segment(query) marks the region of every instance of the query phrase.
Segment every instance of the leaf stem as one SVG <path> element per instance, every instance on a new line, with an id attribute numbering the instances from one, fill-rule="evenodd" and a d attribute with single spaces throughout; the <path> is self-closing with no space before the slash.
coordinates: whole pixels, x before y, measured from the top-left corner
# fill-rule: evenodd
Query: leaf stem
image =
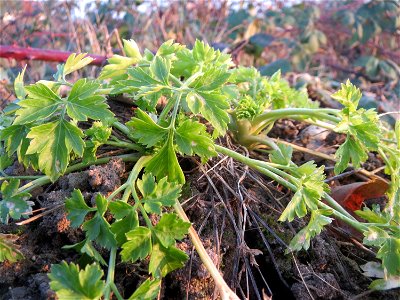
<path id="1" fill-rule="evenodd" d="M 104 295 L 104 299 L 110 299 L 110 289 L 112 288 L 111 285 L 114 281 L 115 267 L 116 255 L 117 251 L 117 247 L 113 247 L 110 252 L 109 262 L 108 266 L 108 270 L 106 283 Z"/>
<path id="2" fill-rule="evenodd" d="M 253 168 L 293 191 L 297 191 L 296 185 L 290 182 L 291 181 L 295 183 L 299 180 L 285 172 L 274 167 L 265 162 L 252 159 L 244 156 L 236 152 L 221 146 L 215 145 L 216 151 L 231 157 L 238 161 L 243 163 Z M 329 209 L 334 210 L 334 215 L 344 221 L 361 231 L 365 230 L 366 226 L 359 222 L 352 216 L 342 207 L 330 196 L 324 192 L 323 197 L 327 202 L 330 206 L 327 205 L 320 201 L 319 200 L 318 204 L 322 203 L 324 208 L 329 207 Z M 289 178 L 290 181 L 287 180 L 283 177 Z"/>
<path id="3" fill-rule="evenodd" d="M 120 148 L 125 148 L 135 150 L 140 152 L 144 152 L 143 151 L 142 147 L 139 146 L 132 143 L 121 141 L 107 141 L 107 142 L 103 144 L 108 145 L 114 146 Z"/>

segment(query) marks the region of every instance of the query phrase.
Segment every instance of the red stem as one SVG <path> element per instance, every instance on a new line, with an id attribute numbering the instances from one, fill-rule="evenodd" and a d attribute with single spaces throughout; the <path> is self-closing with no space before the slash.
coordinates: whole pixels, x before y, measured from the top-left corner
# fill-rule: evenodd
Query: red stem
<path id="1" fill-rule="evenodd" d="M 39 60 L 43 61 L 64 62 L 66 61 L 69 55 L 73 53 L 73 52 L 53 50 L 34 48 L 25 48 L 16 46 L 0 45 L 0 58 L 6 58 L 18 60 Z M 87 54 L 95 60 L 90 64 L 97 65 L 103 65 L 106 61 L 107 57 L 93 54 Z"/>

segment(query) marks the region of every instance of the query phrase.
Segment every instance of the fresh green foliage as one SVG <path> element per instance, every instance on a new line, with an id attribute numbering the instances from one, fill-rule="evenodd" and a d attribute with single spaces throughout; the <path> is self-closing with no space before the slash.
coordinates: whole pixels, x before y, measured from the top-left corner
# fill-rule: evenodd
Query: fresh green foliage
<path id="1" fill-rule="evenodd" d="M 173 182 L 168 182 L 166 177 L 160 179 L 156 184 L 154 176 L 150 173 L 146 173 L 142 179 L 137 181 L 137 186 L 141 193 L 143 197 L 141 201 L 143 204 L 145 209 L 148 213 L 152 213 L 161 214 L 161 207 L 164 206 L 166 207 L 174 205 L 180 195 L 181 190 L 181 186 Z M 152 163 L 153 159 L 149 162 Z"/>
<path id="2" fill-rule="evenodd" d="M 127 233 L 126 236 L 128 241 L 122 245 L 122 249 L 121 254 L 122 260 L 135 262 L 138 258 L 142 259 L 149 255 L 152 250 L 151 235 L 151 230 L 146 227 L 139 226 Z"/>
<path id="3" fill-rule="evenodd" d="M 0 202 L 0 222 L 8 224 L 9 218 L 13 218 L 14 220 L 18 220 L 22 217 L 27 217 L 32 212 L 32 208 L 33 202 L 29 201 L 31 195 L 26 192 L 19 192 L 18 188 L 20 184 L 20 180 L 16 179 L 11 179 L 8 181 L 3 181 L 1 187 L 1 191 L 2 199 Z"/>
<path id="4" fill-rule="evenodd" d="M 373 110 L 356 109 L 361 98 L 361 91 L 347 80 L 346 84 L 342 84 L 341 89 L 331 96 L 345 106 L 344 107 L 339 114 L 343 120 L 337 124 L 335 131 L 341 133 L 346 133 L 347 135 L 346 141 L 340 146 L 336 153 L 336 157 L 338 158 L 338 162 L 335 167 L 335 173 L 340 173 L 347 168 L 348 163 L 351 161 L 355 168 L 359 168 L 361 163 L 365 162 L 368 157 L 367 152 L 378 149 L 378 145 L 380 141 L 380 130 L 378 117 L 376 112 Z"/>
<path id="5" fill-rule="evenodd" d="M 5 262 L 3 261 L 8 260 L 10 262 L 15 262 L 18 260 L 23 258 L 23 255 L 18 248 L 14 243 L 18 238 L 18 237 L 13 235 L 0 233 L 0 262 Z"/>
<path id="6" fill-rule="evenodd" d="M 30 213 L 29 190 L 55 180 L 65 172 L 85 167 L 95 162 L 98 148 L 105 144 L 131 151 L 138 160 L 124 183 L 108 196 L 96 194 L 95 205 L 88 205 L 80 190 L 74 190 L 65 204 L 72 227 L 81 228 L 85 233 L 85 240 L 65 247 L 81 253 L 83 269 L 74 264 L 61 263 L 52 267 L 51 286 L 59 298 L 110 299 L 111 290 L 118 299 L 122 298 L 114 282 L 114 273 L 117 257 L 128 263 L 148 259 L 148 277 L 128 299 L 152 299 L 157 297 L 161 287 L 161 280 L 170 272 L 183 266 L 189 256 L 176 245 L 187 234 L 190 226 L 178 202 L 185 177 L 177 157 L 197 155 L 203 163 L 219 154 L 228 155 L 271 178 L 295 193 L 278 220 L 292 222 L 295 218 L 303 218 L 311 211 L 310 221 L 293 239 L 289 247 L 290 251 L 308 250 L 311 240 L 337 217 L 363 233 L 365 245 L 379 248 L 377 258 L 381 259 L 384 276 L 375 281 L 375 289 L 395 286 L 390 282 L 399 277 L 399 247 L 400 177 L 400 126 L 398 122 L 394 134 L 397 144 L 395 149 L 381 139 L 379 118 L 375 111 L 358 108 L 362 92 L 348 81 L 332 97 L 343 105 L 342 110 L 321 108 L 309 99 L 305 89 L 293 89 L 278 71 L 269 78 L 262 76 L 255 68 L 234 67 L 230 56 L 212 48 L 204 42 L 196 41 L 192 49 L 170 41 L 163 43 L 155 54 L 147 50 L 140 52 L 135 41 L 124 41 L 124 50 L 128 57 L 114 55 L 103 69 L 98 80 L 80 79 L 73 83 L 67 82 L 65 76 L 89 64 L 93 60 L 83 55 L 72 55 L 64 66 L 59 66 L 54 82 L 42 81 L 24 88 L 21 73 L 15 84 L 19 100 L 14 110 L 0 118 L 0 131 L 1 152 L 8 154 L 1 166 L 11 162 L 15 153 L 19 161 L 46 174 L 31 183 L 20 187 L 18 179 L 5 177 L 1 189 L 0 220 L 6 223 L 11 218 L 16 220 Z M 391 177 L 388 203 L 382 211 L 377 207 L 366 208 L 356 213 L 368 222 L 359 222 L 330 197 L 324 168 L 310 161 L 298 167 L 292 160 L 292 148 L 280 143 L 276 144 L 267 136 L 276 121 L 283 118 L 291 118 L 317 125 L 348 135 L 336 153 L 335 173 L 340 173 L 352 163 L 356 169 L 367 159 L 369 151 L 377 151 L 386 164 L 386 171 Z M 137 107 L 134 117 L 125 124 L 115 121 L 105 101 L 105 94 L 114 95 L 126 93 Z M 224 135 L 228 129 L 239 144 L 256 149 L 262 145 L 269 154 L 269 161 L 255 159 L 218 145 L 213 139 Z M 317 31 L 304 35 L 311 47 L 323 42 L 322 34 Z M 59 89 L 63 85 L 71 88 L 66 98 L 60 95 Z M 103 272 L 99 265 L 109 268 L 106 281 L 102 280 Z M 308 11 L 309 16 L 319 15 L 317 11 Z M 83 122 L 91 124 L 85 128 L 80 127 Z M 109 251 L 108 262 L 102 256 Z M 258 36 L 254 43 L 266 37 Z M 171 211 L 172 206 L 178 214 Z"/>
<path id="7" fill-rule="evenodd" d="M 325 176 L 323 172 L 323 167 L 316 168 L 318 167 L 312 161 L 302 165 L 294 170 L 294 174 L 299 180 L 295 183 L 297 190 L 292 199 L 287 206 L 280 217 L 278 221 L 293 221 L 296 216 L 300 218 L 304 217 L 307 213 L 308 210 L 313 211 L 318 209 L 318 203 L 324 193 L 329 190 L 328 185 L 324 182 Z"/>
<path id="8" fill-rule="evenodd" d="M 17 151 L 19 158 L 25 165 L 40 169 L 54 181 L 65 172 L 72 154 L 82 157 L 85 150 L 84 133 L 77 125 L 77 121 L 85 121 L 89 118 L 95 120 L 106 120 L 112 118 L 113 114 L 109 111 L 104 96 L 95 93 L 101 87 L 99 83 L 85 79 L 80 79 L 74 84 L 67 98 L 62 98 L 55 90 L 40 82 L 23 88 L 27 96 L 18 103 L 19 109 L 15 112 L 16 116 L 11 126 L 1 134 L 1 138 L 5 143 L 7 151 L 9 155 Z M 71 72 L 89 62 L 79 56 L 68 61 L 68 67 L 67 72 Z M 18 85 L 20 96 L 25 95 L 21 90 L 21 81 Z M 75 67 L 72 63 L 76 63 Z"/>
<path id="9" fill-rule="evenodd" d="M 146 279 L 136 290 L 128 300 L 142 300 L 153 299 L 157 298 L 158 295 L 160 290 L 161 284 L 161 280 L 157 279 Z"/>
<path id="10" fill-rule="evenodd" d="M 102 295 L 102 291 L 105 285 L 101 279 L 103 275 L 103 272 L 97 264 L 87 265 L 84 270 L 80 270 L 79 266 L 78 266 L 73 263 L 68 264 L 64 261 L 60 264 L 52 265 L 51 272 L 48 276 L 50 279 L 50 287 L 56 292 L 59 299 L 85 299 L 89 300 L 100 299 Z"/>
<path id="11" fill-rule="evenodd" d="M 67 217 L 71 222 L 71 226 L 76 228 L 80 226 L 83 222 L 87 214 L 91 211 L 96 211 L 96 209 L 95 208 L 91 208 L 86 204 L 84 199 L 80 191 L 81 190 L 74 190 L 71 195 L 71 198 L 67 199 L 65 203 L 65 206 L 68 212 L 69 212 Z"/>
<path id="12" fill-rule="evenodd" d="M 322 231 L 324 227 L 332 222 L 332 218 L 328 217 L 332 212 L 328 210 L 312 210 L 310 220 L 308 225 L 298 232 L 294 238 L 290 241 L 289 247 L 290 251 L 298 251 L 302 249 L 307 250 L 309 249 L 311 240 L 313 238 L 317 235 Z"/>
<path id="13" fill-rule="evenodd" d="M 162 245 L 167 248 L 175 244 L 175 240 L 181 240 L 185 235 L 190 227 L 190 223 L 185 222 L 174 214 L 164 214 L 160 220 L 154 228 L 153 231 L 158 239 Z"/>

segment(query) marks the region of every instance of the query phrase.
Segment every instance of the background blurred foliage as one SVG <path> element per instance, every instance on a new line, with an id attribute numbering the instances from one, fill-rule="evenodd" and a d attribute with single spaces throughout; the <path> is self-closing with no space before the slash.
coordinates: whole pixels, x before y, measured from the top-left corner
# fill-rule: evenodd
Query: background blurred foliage
<path id="1" fill-rule="evenodd" d="M 311 80 L 315 90 L 321 94 L 324 89 L 336 88 L 338 82 L 349 78 L 370 94 L 366 93 L 370 105 L 383 106 L 384 111 L 399 109 L 400 79 L 400 6 L 398 1 L 385 0 L 311 1 L 240 1 L 205 0 L 187 1 L 119 1 L 115 0 L 87 1 L 85 5 L 78 1 L 1 1 L 1 29 L 0 44 L 93 53 L 107 56 L 123 52 L 121 39 L 134 38 L 142 48 L 157 49 L 165 40 L 172 39 L 191 46 L 197 38 L 204 40 L 219 49 L 231 53 L 237 64 L 257 66 L 263 75 L 272 75 L 277 69 L 309 85 Z M 31 81 L 47 77 L 54 72 L 57 64 L 38 62 L 27 62 Z M 0 73 L 4 83 L 9 83 L 25 63 L 0 59 Z M 94 67 L 88 69 L 94 77 L 97 71 Z"/>

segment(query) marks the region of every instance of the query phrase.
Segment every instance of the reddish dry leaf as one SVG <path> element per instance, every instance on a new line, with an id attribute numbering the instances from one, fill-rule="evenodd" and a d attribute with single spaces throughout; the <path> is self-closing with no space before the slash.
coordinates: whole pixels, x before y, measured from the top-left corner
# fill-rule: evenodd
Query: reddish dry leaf
<path id="1" fill-rule="evenodd" d="M 331 196 L 340 204 L 347 209 L 351 211 L 360 210 L 363 202 L 368 199 L 376 198 L 380 197 L 384 195 L 388 188 L 388 183 L 382 179 L 377 178 L 366 182 L 358 182 L 350 184 L 339 186 L 332 189 Z"/>

